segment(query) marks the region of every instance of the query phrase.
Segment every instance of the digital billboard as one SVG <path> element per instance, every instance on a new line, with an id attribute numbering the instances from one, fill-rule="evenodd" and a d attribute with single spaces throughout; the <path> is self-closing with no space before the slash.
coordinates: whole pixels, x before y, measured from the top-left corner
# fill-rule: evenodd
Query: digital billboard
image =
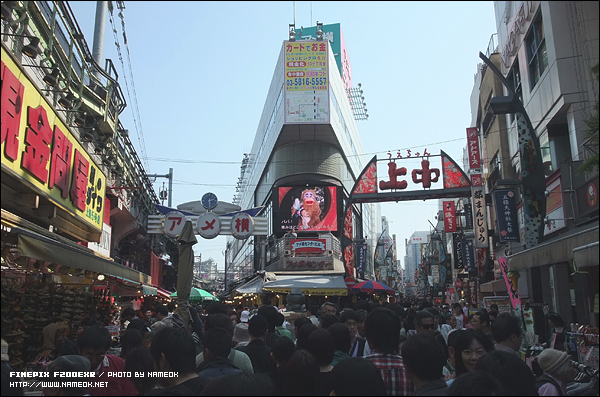
<path id="1" fill-rule="evenodd" d="M 280 232 L 282 231 L 286 232 L 296 228 L 297 232 L 316 231 L 328 231 L 333 232 L 338 230 L 338 211 L 337 188 L 334 186 L 317 186 L 313 187 L 302 186 L 298 187 L 278 187 L 278 193 L 279 209 L 275 221 L 275 229 Z"/>

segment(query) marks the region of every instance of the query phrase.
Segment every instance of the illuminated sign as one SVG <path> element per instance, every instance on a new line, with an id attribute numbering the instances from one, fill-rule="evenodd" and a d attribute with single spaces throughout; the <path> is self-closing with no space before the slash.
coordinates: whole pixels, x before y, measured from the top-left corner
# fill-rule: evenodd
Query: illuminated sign
<path id="1" fill-rule="evenodd" d="M 296 228 L 298 232 L 309 231 L 337 231 L 338 227 L 338 215 L 337 190 L 335 186 L 321 187 L 279 187 L 279 208 L 278 215 L 275 220 L 278 231 L 287 231 Z"/>
<path id="2" fill-rule="evenodd" d="M 303 252 L 321 252 L 321 253 L 326 251 L 326 239 L 291 239 L 291 247 L 292 252 L 302 253 Z"/>
<path id="3" fill-rule="evenodd" d="M 1 77 L 2 81 L 1 102 L 1 137 L 2 169 L 14 175 L 37 193 L 47 198 L 78 219 L 101 232 L 104 215 L 104 202 L 106 177 L 94 163 L 86 151 L 63 123 L 50 105 L 2 48 Z"/>
<path id="4" fill-rule="evenodd" d="M 329 94 L 328 55 L 328 41 L 304 41 L 292 42 L 284 41 L 285 51 L 285 120 L 285 124 L 306 123 L 329 123 Z"/>

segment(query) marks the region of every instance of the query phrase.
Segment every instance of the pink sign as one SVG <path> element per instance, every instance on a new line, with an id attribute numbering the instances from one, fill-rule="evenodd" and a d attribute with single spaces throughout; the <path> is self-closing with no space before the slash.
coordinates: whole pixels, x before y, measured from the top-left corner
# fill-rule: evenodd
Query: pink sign
<path id="1" fill-rule="evenodd" d="M 519 293 L 517 289 L 513 284 L 512 280 L 508 276 L 508 269 L 507 262 L 505 257 L 501 257 L 498 261 L 507 287 L 508 293 L 513 309 L 521 309 L 521 302 Z"/>

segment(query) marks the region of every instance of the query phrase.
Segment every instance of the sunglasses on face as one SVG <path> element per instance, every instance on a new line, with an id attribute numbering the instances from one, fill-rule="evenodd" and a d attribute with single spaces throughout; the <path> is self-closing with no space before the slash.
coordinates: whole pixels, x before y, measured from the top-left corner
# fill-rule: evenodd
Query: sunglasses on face
<path id="1" fill-rule="evenodd" d="M 433 324 L 421 324 L 420 327 L 425 330 L 431 330 L 435 328 L 435 325 Z"/>

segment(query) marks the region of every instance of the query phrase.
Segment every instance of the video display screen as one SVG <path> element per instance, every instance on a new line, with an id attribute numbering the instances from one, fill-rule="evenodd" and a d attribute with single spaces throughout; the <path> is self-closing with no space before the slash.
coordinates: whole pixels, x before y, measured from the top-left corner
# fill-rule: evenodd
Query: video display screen
<path id="1" fill-rule="evenodd" d="M 278 215 L 275 221 L 276 228 L 279 232 L 283 231 L 287 232 L 295 228 L 298 232 L 315 231 L 328 231 L 333 232 L 338 230 L 338 211 L 337 188 L 334 186 L 318 187 L 304 187 L 282 187 L 278 188 L 279 207 Z"/>

